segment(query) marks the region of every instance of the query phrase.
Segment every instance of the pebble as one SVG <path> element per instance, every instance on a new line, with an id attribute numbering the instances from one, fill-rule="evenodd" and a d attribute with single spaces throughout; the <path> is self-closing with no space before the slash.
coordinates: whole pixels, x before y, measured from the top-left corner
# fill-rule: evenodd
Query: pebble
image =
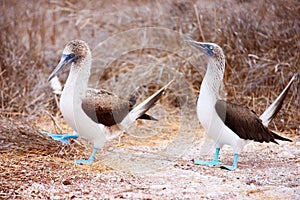
<path id="1" fill-rule="evenodd" d="M 286 151 L 283 151 L 277 155 L 278 157 L 283 158 L 295 158 L 295 155 L 290 152 Z"/>
<path id="2" fill-rule="evenodd" d="M 165 189 L 171 187 L 168 185 L 152 185 L 151 184 L 150 189 L 159 190 Z"/>

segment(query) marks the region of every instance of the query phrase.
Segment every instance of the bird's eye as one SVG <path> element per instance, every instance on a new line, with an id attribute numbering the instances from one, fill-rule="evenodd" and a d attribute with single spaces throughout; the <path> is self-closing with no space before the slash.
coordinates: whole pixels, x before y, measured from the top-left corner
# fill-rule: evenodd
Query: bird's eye
<path id="1" fill-rule="evenodd" d="M 69 53 L 69 58 L 72 58 L 76 56 L 74 55 L 76 54 L 72 53 L 70 55 Z"/>
<path id="2" fill-rule="evenodd" d="M 209 47 L 210 50 L 213 50 L 214 48 L 211 44 Z"/>
<path id="3" fill-rule="evenodd" d="M 66 54 L 62 55 L 66 58 L 64 59 L 70 61 L 68 62 L 73 62 L 77 60 L 79 58 L 73 53 L 69 53 L 71 54 Z"/>

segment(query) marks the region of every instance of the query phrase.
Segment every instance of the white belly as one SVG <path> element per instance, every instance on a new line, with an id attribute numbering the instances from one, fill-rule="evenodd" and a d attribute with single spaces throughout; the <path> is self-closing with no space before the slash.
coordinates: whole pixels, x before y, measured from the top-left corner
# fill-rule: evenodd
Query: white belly
<path id="1" fill-rule="evenodd" d="M 82 102 L 82 96 L 84 96 L 83 91 L 85 91 L 85 88 L 81 88 L 83 85 L 76 85 L 74 82 L 79 79 L 73 78 L 69 78 L 73 76 L 71 72 L 65 86 L 65 87 L 62 93 L 60 101 L 60 109 L 63 116 L 68 125 L 81 136 L 94 143 L 94 147 L 101 148 L 107 140 L 105 136 L 107 134 L 108 130 L 104 125 L 95 123 L 92 119 L 89 118 L 83 110 L 81 106 Z"/>
<path id="2" fill-rule="evenodd" d="M 86 115 L 81 107 L 81 101 L 77 99 L 74 99 L 74 95 L 72 98 L 69 94 L 62 95 L 60 105 L 62 114 L 67 124 L 81 136 L 93 143 L 96 148 L 101 148 L 107 140 L 105 136 L 107 134 L 108 130 L 104 125 L 96 123 L 92 120 Z"/>
<path id="3" fill-rule="evenodd" d="M 213 139 L 215 142 L 216 147 L 220 148 L 224 145 L 228 145 L 232 146 L 235 153 L 239 153 L 243 147 L 247 142 L 241 138 L 225 125 L 221 118 L 218 115 L 215 109 L 215 104 L 216 100 L 211 99 L 206 96 L 200 94 L 197 104 L 197 115 L 200 122 L 209 137 Z"/>
<path id="4" fill-rule="evenodd" d="M 74 130 L 77 132 L 78 132 L 76 125 L 75 119 L 74 116 L 74 106 L 80 102 L 74 102 L 74 96 L 72 91 L 67 92 L 69 93 L 64 92 L 66 91 L 65 89 L 62 93 L 60 101 L 60 109 L 64 119 L 69 126 Z"/>

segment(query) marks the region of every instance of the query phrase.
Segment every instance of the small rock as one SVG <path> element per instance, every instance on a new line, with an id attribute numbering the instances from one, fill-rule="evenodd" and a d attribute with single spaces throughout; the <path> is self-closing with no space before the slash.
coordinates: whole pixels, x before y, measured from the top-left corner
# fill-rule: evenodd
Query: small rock
<path id="1" fill-rule="evenodd" d="M 281 158 L 295 158 L 295 155 L 290 152 L 286 151 L 282 151 L 284 152 L 279 153 L 277 156 Z"/>
<path id="2" fill-rule="evenodd" d="M 65 180 L 61 183 L 63 183 L 63 185 L 71 185 L 71 181 L 69 180 Z"/>
<path id="3" fill-rule="evenodd" d="M 151 184 L 150 189 L 159 190 L 164 190 L 170 186 L 168 185 L 152 185 Z"/>

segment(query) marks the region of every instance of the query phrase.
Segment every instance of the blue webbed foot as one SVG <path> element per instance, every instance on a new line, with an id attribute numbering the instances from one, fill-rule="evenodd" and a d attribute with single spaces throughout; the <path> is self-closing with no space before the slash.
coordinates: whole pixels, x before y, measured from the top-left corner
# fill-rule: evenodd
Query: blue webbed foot
<path id="1" fill-rule="evenodd" d="M 221 162 L 216 160 L 210 161 L 205 161 L 194 159 L 194 164 L 202 165 L 213 166 L 218 166 L 222 164 Z"/>
<path id="2" fill-rule="evenodd" d="M 223 169 L 228 169 L 226 170 L 232 171 L 236 169 L 238 167 L 233 165 L 232 166 L 228 165 L 221 165 L 222 170 Z"/>
<path id="3" fill-rule="evenodd" d="M 232 166 L 228 165 L 222 165 L 221 167 L 222 169 L 226 169 L 232 171 L 236 169 L 237 168 L 238 158 L 238 154 L 234 154 L 234 158 L 233 165 Z"/>
<path id="4" fill-rule="evenodd" d="M 218 159 L 220 150 L 220 148 L 216 148 L 216 150 L 214 158 L 212 161 L 205 161 L 194 159 L 194 164 L 202 165 L 211 166 L 218 166 L 222 164 Z"/>
<path id="5" fill-rule="evenodd" d="M 93 162 L 94 162 L 96 153 L 98 149 L 96 148 L 94 148 L 92 153 L 90 157 L 88 158 L 90 159 L 84 160 L 85 159 L 78 160 L 73 163 L 77 164 L 89 164 Z"/>
<path id="6" fill-rule="evenodd" d="M 90 159 L 90 158 L 86 160 L 83 159 L 79 160 L 77 160 L 73 163 L 78 164 L 89 164 L 95 161 L 93 160 L 95 159 Z"/>
<path id="7" fill-rule="evenodd" d="M 64 143 L 68 145 L 70 144 L 68 140 L 69 139 L 74 139 L 78 138 L 78 135 L 76 133 L 71 135 L 72 134 L 54 134 L 42 131 L 42 132 L 39 133 L 45 134 L 52 138 L 53 139 Z"/>

